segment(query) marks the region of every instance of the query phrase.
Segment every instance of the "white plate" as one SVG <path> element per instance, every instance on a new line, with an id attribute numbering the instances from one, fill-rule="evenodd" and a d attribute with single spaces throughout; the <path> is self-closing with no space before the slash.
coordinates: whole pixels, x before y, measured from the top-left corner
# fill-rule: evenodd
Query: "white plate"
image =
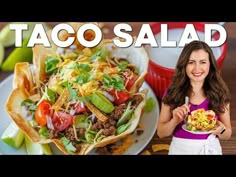
<path id="1" fill-rule="evenodd" d="M 185 123 L 182 127 L 184 130 L 193 134 L 210 134 L 214 131 L 217 129 L 215 128 L 209 131 L 191 131 L 186 128 L 186 124 Z"/>
<path id="2" fill-rule="evenodd" d="M 140 153 L 147 145 L 150 142 L 156 131 L 157 122 L 159 117 L 159 104 L 156 98 L 154 93 L 150 87 L 147 83 L 144 83 L 140 90 L 147 88 L 149 89 L 148 96 L 148 97 L 152 97 L 155 101 L 156 105 L 156 109 L 148 113 L 145 112 L 141 118 L 140 123 L 144 126 L 144 130 L 143 134 L 139 135 L 135 133 L 132 134 L 133 140 L 134 138 L 134 143 L 126 150 L 124 154 L 127 155 L 136 155 Z M 9 77 L 4 80 L 0 83 L 0 137 L 4 131 L 9 124 L 12 120 L 11 119 L 8 115 L 5 110 L 5 104 L 9 94 L 11 93 L 13 75 L 10 75 Z M 9 154 L 20 155 L 27 154 L 24 144 L 20 149 L 16 149 L 10 146 L 5 143 L 0 139 L 0 154 Z M 56 147 L 54 144 L 50 144 L 55 155 L 56 154 L 62 154 Z"/>

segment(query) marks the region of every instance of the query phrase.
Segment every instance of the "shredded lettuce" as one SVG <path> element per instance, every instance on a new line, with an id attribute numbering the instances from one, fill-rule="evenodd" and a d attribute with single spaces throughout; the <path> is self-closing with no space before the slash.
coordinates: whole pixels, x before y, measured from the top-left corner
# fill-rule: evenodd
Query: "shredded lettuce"
<path id="1" fill-rule="evenodd" d="M 75 148 L 70 140 L 65 137 L 62 137 L 60 140 L 64 146 L 67 151 L 70 152 L 76 152 L 77 149 Z"/>

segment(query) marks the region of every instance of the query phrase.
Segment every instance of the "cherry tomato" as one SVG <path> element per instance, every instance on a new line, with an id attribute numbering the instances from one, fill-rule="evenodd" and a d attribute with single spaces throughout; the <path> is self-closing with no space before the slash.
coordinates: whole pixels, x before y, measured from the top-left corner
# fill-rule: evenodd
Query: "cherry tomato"
<path id="1" fill-rule="evenodd" d="M 117 97 L 115 91 L 116 90 L 109 90 L 111 91 L 107 91 L 113 96 L 114 100 L 114 104 L 115 103 L 118 105 L 124 103 L 127 99 L 128 101 L 128 99 L 130 96 L 128 92 L 124 91 L 117 91 Z"/>
<path id="2" fill-rule="evenodd" d="M 52 119 L 52 123 L 55 129 L 59 131 L 63 131 L 64 130 L 73 122 L 74 118 L 75 117 L 71 115 L 61 111 L 57 111 L 59 112 L 54 112 Z"/>
<path id="3" fill-rule="evenodd" d="M 134 84 L 136 80 L 137 80 L 139 76 L 135 74 L 134 73 L 132 79 L 130 79 L 126 85 L 126 89 L 129 91 Z M 126 84 L 126 79 L 125 82 Z"/>
<path id="4" fill-rule="evenodd" d="M 50 111 L 51 105 L 46 100 L 42 100 L 44 101 L 41 101 L 39 105 L 38 105 L 36 109 L 35 116 L 37 122 L 40 126 L 44 126 L 48 123 L 47 122 L 46 116 L 49 116 L 50 118 L 51 114 L 51 109 Z"/>

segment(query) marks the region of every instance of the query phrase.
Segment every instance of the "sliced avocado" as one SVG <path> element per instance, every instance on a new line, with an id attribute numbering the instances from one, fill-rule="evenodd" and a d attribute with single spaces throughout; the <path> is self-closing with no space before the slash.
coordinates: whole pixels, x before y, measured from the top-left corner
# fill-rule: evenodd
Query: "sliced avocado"
<path id="1" fill-rule="evenodd" d="M 109 114 L 110 113 L 115 109 L 115 108 L 111 102 L 104 96 L 100 93 L 96 92 L 94 92 L 91 98 L 91 100 L 92 104 L 93 104 L 99 109 L 104 112 Z"/>

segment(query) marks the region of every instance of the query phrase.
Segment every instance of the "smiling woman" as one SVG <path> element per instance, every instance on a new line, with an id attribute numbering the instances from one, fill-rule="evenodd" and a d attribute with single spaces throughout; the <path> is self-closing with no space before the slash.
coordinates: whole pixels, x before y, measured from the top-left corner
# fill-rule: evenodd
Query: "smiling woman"
<path id="1" fill-rule="evenodd" d="M 173 135 L 171 144 L 169 154 L 199 154 L 200 152 L 204 152 L 204 154 L 222 154 L 222 149 L 218 139 L 225 140 L 230 139 L 232 132 L 230 118 L 230 109 L 229 109 L 231 97 L 228 87 L 222 77 L 213 53 L 209 45 L 202 41 L 192 41 L 184 47 L 179 57 L 175 70 L 172 83 L 168 88 L 166 93 L 162 100 L 163 101 L 158 126 L 158 136 L 163 137 Z M 216 123 L 218 126 L 209 134 L 194 134 L 195 130 L 210 130 L 215 128 Z M 187 130 L 191 130 L 193 132 L 188 131 L 181 125 L 185 124 L 185 120 L 186 116 L 190 111 L 192 115 L 188 117 L 187 126 Z M 223 127 L 227 127 L 226 132 L 228 134 L 220 134 Z M 209 144 L 214 149 L 213 151 L 206 148 L 205 144 Z M 185 103 L 184 97 L 189 96 L 189 103 Z M 201 142 L 199 146 L 195 145 Z"/>

